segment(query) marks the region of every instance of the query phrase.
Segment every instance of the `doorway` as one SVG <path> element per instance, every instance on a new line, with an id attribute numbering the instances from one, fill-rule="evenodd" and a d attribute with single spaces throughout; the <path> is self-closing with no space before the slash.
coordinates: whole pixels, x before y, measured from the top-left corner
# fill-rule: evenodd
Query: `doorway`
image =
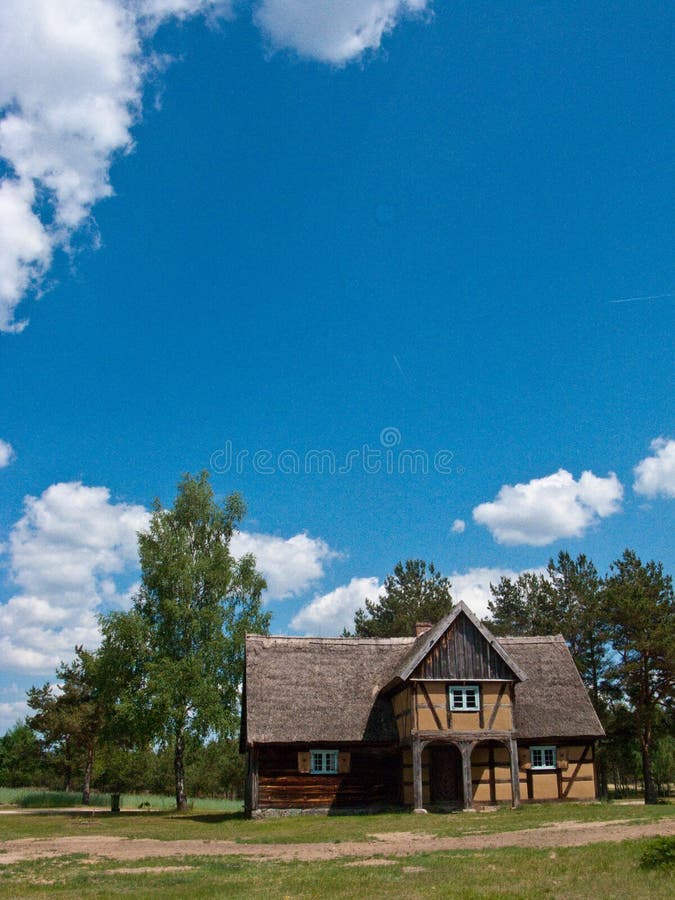
<path id="1" fill-rule="evenodd" d="M 447 804 L 463 804 L 462 775 L 462 763 L 460 751 L 453 744 L 446 744 L 442 746 L 438 745 L 429 747 L 430 763 L 430 803 Z"/>

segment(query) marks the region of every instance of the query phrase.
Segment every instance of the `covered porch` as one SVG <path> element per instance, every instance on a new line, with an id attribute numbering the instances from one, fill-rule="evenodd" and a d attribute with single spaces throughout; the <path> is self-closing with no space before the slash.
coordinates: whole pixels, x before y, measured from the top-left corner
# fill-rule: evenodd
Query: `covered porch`
<path id="1" fill-rule="evenodd" d="M 474 809 L 474 780 L 472 774 L 472 756 L 479 745 L 489 748 L 498 747 L 505 755 L 508 774 L 508 796 L 498 796 L 495 787 L 493 753 L 489 752 L 491 769 L 488 797 L 481 797 L 480 804 L 510 800 L 512 807 L 520 806 L 520 788 L 517 744 L 511 732 L 415 732 L 408 741 L 412 760 L 412 805 L 415 810 L 425 810 L 427 806 L 448 805 L 470 810 Z M 427 759 L 423 765 L 423 753 Z"/>

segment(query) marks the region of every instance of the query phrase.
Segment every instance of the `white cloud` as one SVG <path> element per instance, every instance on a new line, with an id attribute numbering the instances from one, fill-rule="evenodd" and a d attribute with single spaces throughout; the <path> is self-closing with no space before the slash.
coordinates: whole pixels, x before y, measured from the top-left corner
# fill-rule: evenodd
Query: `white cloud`
<path id="1" fill-rule="evenodd" d="M 675 440 L 658 437 L 652 441 L 650 445 L 653 455 L 645 458 L 638 463 L 634 470 L 635 478 L 633 488 L 635 492 L 650 497 L 663 496 L 675 499 Z"/>
<path id="2" fill-rule="evenodd" d="M 0 5 L 0 156 L 8 165 L 9 171 L 0 183 L 0 331 L 20 331 L 26 321 L 15 321 L 16 308 L 25 294 L 39 287 L 57 248 L 68 249 L 73 236 L 89 217 L 94 204 L 113 193 L 108 176 L 114 155 L 128 151 L 132 146 L 131 127 L 140 115 L 142 81 L 152 67 L 149 52 L 143 49 L 142 40 L 167 17 L 207 12 L 214 14 L 228 12 L 230 4 L 208 0 L 5 0 Z"/>
<path id="3" fill-rule="evenodd" d="M 8 544 L 10 573 L 19 591 L 0 607 L 0 654 L 5 669 L 50 674 L 61 659 L 71 658 L 75 644 L 96 645 L 99 639 L 96 618 L 102 604 L 128 607 L 130 587 L 127 582 L 137 566 L 137 532 L 147 526 L 149 515 L 143 506 L 111 502 L 108 488 L 88 487 L 78 482 L 53 484 L 37 498 L 27 497 L 24 503 L 24 514 L 12 529 Z M 117 588 L 117 578 L 124 582 L 124 587 Z"/>
<path id="4" fill-rule="evenodd" d="M 15 457 L 15 453 L 13 448 L 10 443 L 0 439 L 0 468 L 8 467 Z"/>
<path id="5" fill-rule="evenodd" d="M 561 469 L 554 474 L 522 484 L 502 486 L 495 500 L 478 505 L 473 511 L 473 518 L 479 524 L 486 526 L 499 543 L 511 545 L 524 544 L 543 546 L 560 538 L 580 536 L 587 528 L 603 518 L 619 511 L 623 493 L 623 487 L 613 472 L 604 478 L 596 476 L 590 471 L 584 471 L 577 482 L 567 470 Z"/>
<path id="6" fill-rule="evenodd" d="M 262 0 L 258 7 L 254 19 L 275 48 L 292 48 L 303 56 L 335 64 L 343 64 L 358 57 L 365 51 L 378 49 L 385 34 L 389 32 L 407 15 L 421 12 L 430 7 L 430 0 L 325 0 L 321 3 L 314 0 Z"/>
<path id="7" fill-rule="evenodd" d="M 290 622 L 290 626 L 293 630 L 315 635 L 324 636 L 339 635 L 345 627 L 352 628 L 355 611 L 364 605 L 366 597 L 374 601 L 384 589 L 376 577 L 355 578 L 346 585 L 341 586 L 326 594 L 317 596 L 297 613 Z"/>
<path id="8" fill-rule="evenodd" d="M 257 568 L 265 575 L 268 587 L 266 600 L 282 600 L 306 591 L 314 583 L 323 577 L 325 572 L 325 564 L 338 555 L 325 541 L 301 533 L 287 539 L 271 535 L 247 532 L 237 532 L 231 539 L 230 550 L 236 558 L 246 554 L 252 554 L 256 557 Z"/>
<path id="9" fill-rule="evenodd" d="M 3 735 L 19 721 L 23 721 L 26 716 L 31 711 L 27 704 L 25 692 L 23 692 L 23 699 L 19 699 L 12 701 L 0 701 L 0 735 Z"/>
<path id="10" fill-rule="evenodd" d="M 488 615 L 488 603 L 492 598 L 490 584 L 498 584 L 501 578 L 504 577 L 515 580 L 523 573 L 504 568 L 477 567 L 470 569 L 463 573 L 455 572 L 450 576 L 452 597 L 455 602 L 463 601 L 480 619 Z M 542 574 L 547 570 L 543 568 L 525 571 Z"/>
<path id="11" fill-rule="evenodd" d="M 459 519 L 455 519 L 451 527 L 452 533 L 459 534 L 464 533 L 466 525 L 464 520 Z"/>

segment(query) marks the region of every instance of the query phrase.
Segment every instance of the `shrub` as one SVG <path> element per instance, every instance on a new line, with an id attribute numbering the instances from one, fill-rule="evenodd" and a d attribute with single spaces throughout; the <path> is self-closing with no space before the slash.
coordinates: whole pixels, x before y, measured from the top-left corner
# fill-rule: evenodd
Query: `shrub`
<path id="1" fill-rule="evenodd" d="M 640 860 L 640 867 L 644 869 L 651 869 L 665 867 L 671 867 L 675 865 L 675 837 L 670 836 L 668 837 L 663 836 L 655 839 L 649 842 L 642 854 Z"/>

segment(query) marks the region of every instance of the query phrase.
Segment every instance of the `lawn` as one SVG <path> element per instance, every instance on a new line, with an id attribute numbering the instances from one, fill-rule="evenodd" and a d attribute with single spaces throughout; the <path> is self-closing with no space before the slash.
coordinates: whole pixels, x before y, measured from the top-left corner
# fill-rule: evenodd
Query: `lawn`
<path id="1" fill-rule="evenodd" d="M 642 839 L 588 846 L 534 849 L 455 850 L 388 858 L 383 852 L 368 859 L 339 859 L 317 862 L 259 860 L 237 856 L 152 858 L 129 862 L 95 859 L 74 855 L 2 865 L 2 846 L 0 842 L 0 896 L 12 897 L 153 896 L 160 893 L 167 897 L 363 898 L 482 897 L 546 897 L 615 898 L 620 896 L 660 898 L 673 897 L 673 867 L 662 866 L 647 870 L 640 867 L 641 856 L 654 840 Z M 675 816 L 675 805 L 645 806 L 595 803 L 527 806 L 517 810 L 504 808 L 492 813 L 437 815 L 390 814 L 374 816 L 308 816 L 248 822 L 238 813 L 208 812 L 184 814 L 159 812 L 29 815 L 0 815 L 0 839 L 95 835 L 168 840 L 213 839 L 255 843 L 295 844 L 305 842 L 364 841 L 369 835 L 403 831 L 440 836 L 456 836 L 544 827 L 566 822 L 646 823 Z"/>
<path id="2" fill-rule="evenodd" d="M 76 856 L 0 867 L 0 894 L 7 897 L 110 897 L 114 895 L 207 898 L 218 896 L 233 898 L 378 898 L 478 897 L 501 898 L 573 897 L 578 898 L 671 898 L 673 894 L 673 870 L 661 869 L 646 871 L 640 867 L 640 859 L 649 842 L 644 840 L 552 851 L 509 849 L 480 852 L 452 852 L 416 855 L 376 865 L 365 865 L 343 860 L 315 863 L 252 861 L 234 857 L 220 859 L 189 857 L 178 860 L 149 860 L 131 864 L 105 861 L 92 864 Z"/>
<path id="3" fill-rule="evenodd" d="M 51 837 L 89 833 L 134 838 L 224 840 L 258 843 L 289 843 L 355 841 L 366 840 L 370 834 L 405 831 L 447 837 L 478 833 L 490 833 L 540 827 L 556 823 L 617 821 L 642 823 L 675 815 L 675 803 L 652 806 L 611 803 L 534 804 L 521 806 L 517 811 L 503 806 L 492 812 L 415 815 L 407 812 L 372 815 L 346 816 L 342 815 L 300 816 L 252 821 L 244 819 L 241 812 L 197 811 L 181 814 L 171 811 L 135 811 L 115 815 L 95 809 L 90 813 L 56 814 L 47 816 L 25 815 L 0 816 L 0 838 L 5 840 L 22 837 Z"/>

